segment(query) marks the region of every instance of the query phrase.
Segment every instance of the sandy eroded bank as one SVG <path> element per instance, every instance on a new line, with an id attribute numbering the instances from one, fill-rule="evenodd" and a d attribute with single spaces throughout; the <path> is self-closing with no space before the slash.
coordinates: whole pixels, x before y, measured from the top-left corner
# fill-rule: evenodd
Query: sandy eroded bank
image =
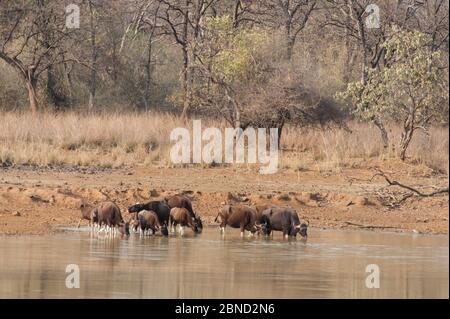
<path id="1" fill-rule="evenodd" d="M 193 199 L 194 210 L 204 218 L 207 223 L 212 223 L 220 205 L 229 200 L 230 192 L 249 204 L 271 203 L 275 205 L 289 205 L 297 209 L 301 218 L 310 220 L 311 227 L 324 228 L 360 228 L 378 231 L 389 231 L 431 233 L 448 233 L 448 193 L 430 198 L 410 198 L 397 208 L 390 207 L 381 201 L 378 194 L 386 183 L 381 177 L 370 182 L 374 170 L 350 169 L 335 173 L 331 173 L 282 171 L 275 175 L 262 176 L 251 170 L 235 170 L 231 168 L 214 168 L 210 169 L 194 168 L 161 169 L 137 168 L 98 171 L 91 169 L 44 169 L 20 167 L 22 168 L 0 168 L 0 234 L 42 234 L 56 231 L 58 226 L 66 226 L 77 225 L 79 218 L 79 202 L 82 197 L 93 203 L 111 199 L 119 204 L 126 218 L 130 217 L 126 211 L 126 207 L 135 202 L 159 198 L 167 195 L 184 192 Z M 419 187 L 426 185 L 445 186 L 448 181 L 446 176 L 432 175 L 412 170 L 407 172 L 386 168 L 392 176 L 405 183 Z M 405 190 L 389 188 L 394 197 Z"/>

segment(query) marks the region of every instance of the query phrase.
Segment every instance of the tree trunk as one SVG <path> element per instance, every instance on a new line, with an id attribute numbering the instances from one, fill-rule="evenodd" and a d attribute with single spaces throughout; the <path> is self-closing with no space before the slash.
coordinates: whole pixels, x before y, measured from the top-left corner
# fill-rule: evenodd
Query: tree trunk
<path id="1" fill-rule="evenodd" d="M 188 50 L 187 46 L 183 46 L 183 99 L 183 105 L 182 118 L 187 118 L 190 107 L 190 103 L 189 84 L 189 73 L 188 75 L 189 61 Z"/>
<path id="2" fill-rule="evenodd" d="M 400 151 L 399 156 L 402 161 L 405 161 L 406 157 L 406 153 L 412 139 L 413 134 L 413 130 L 408 130 L 407 132 L 403 132 L 402 135 L 400 146 Z"/>
<path id="3" fill-rule="evenodd" d="M 345 84 L 349 83 L 351 79 L 351 72 L 353 69 L 354 60 L 355 60 L 357 54 L 357 50 L 352 45 L 351 37 L 351 33 L 348 28 L 345 28 L 345 37 L 346 57 L 345 68 L 343 78 Z M 346 20 L 347 18 L 346 24 L 349 25 L 351 24 L 351 20 L 349 15 L 347 15 Z"/>
<path id="4" fill-rule="evenodd" d="M 182 47 L 183 55 L 183 98 L 183 110 L 181 116 L 184 120 L 187 118 L 190 106 L 189 80 L 189 63 L 188 40 L 188 35 L 189 13 L 189 9 L 190 1 L 186 0 L 185 5 L 186 7 L 183 13 L 184 14 L 183 23 L 183 43 Z"/>
<path id="5" fill-rule="evenodd" d="M 91 71 L 89 85 L 89 102 L 88 106 L 89 112 L 93 111 L 95 107 L 96 82 L 96 63 L 97 57 L 96 38 L 96 34 L 94 16 L 94 9 L 91 1 L 89 1 L 90 21 L 90 33 L 91 55 L 91 59 L 90 63 Z"/>
<path id="6" fill-rule="evenodd" d="M 57 84 L 56 74 L 55 71 L 54 66 L 49 66 L 47 70 L 47 94 L 49 101 L 54 107 L 57 110 L 61 109 L 63 105 L 65 100 L 66 100 L 64 96 L 59 93 L 58 92 L 56 88 Z"/>
<path id="7" fill-rule="evenodd" d="M 383 123 L 378 119 L 374 119 L 373 122 L 374 124 L 380 131 L 381 136 L 383 144 L 383 148 L 386 149 L 389 147 L 389 139 L 388 134 L 385 128 Z"/>
<path id="8" fill-rule="evenodd" d="M 278 140 L 277 142 L 279 152 L 281 149 L 281 139 L 282 133 L 284 126 L 284 121 L 278 128 Z M 270 128 L 269 129 L 270 131 Z"/>
<path id="9" fill-rule="evenodd" d="M 362 15 L 357 12 L 355 12 L 352 1 L 347 1 L 347 6 L 350 17 L 352 19 L 356 22 L 358 34 L 360 42 L 360 48 L 362 57 L 361 70 L 361 82 L 364 86 L 367 82 L 367 73 L 368 53 L 367 42 Z"/>
<path id="10" fill-rule="evenodd" d="M 362 21 L 359 22 L 360 25 L 359 28 L 361 29 L 360 36 L 361 36 L 362 56 L 361 75 L 361 83 L 365 85 L 367 82 L 367 66 L 368 56 L 366 40 L 365 35 L 364 27 Z"/>
<path id="11" fill-rule="evenodd" d="M 28 78 L 30 79 L 26 80 L 26 84 L 28 92 L 29 103 L 30 109 L 33 114 L 37 114 L 36 113 L 38 109 L 38 103 L 36 93 L 36 80 L 32 78 Z"/>
<path id="12" fill-rule="evenodd" d="M 71 70 L 69 70 L 67 62 L 63 64 L 64 70 L 64 74 L 65 80 L 68 90 L 68 103 L 71 108 L 73 101 L 73 85 L 71 75 Z"/>
<path id="13" fill-rule="evenodd" d="M 406 153 L 412 139 L 414 131 L 414 114 L 410 116 L 409 116 L 404 125 L 404 131 L 402 132 L 400 144 L 400 149 L 399 156 L 402 161 L 405 161 L 406 157 Z"/>
<path id="14" fill-rule="evenodd" d="M 150 35 L 148 42 L 148 46 L 147 59 L 145 67 L 146 71 L 146 78 L 144 92 L 144 103 L 146 112 L 148 112 L 150 103 L 150 90 L 152 78 L 152 67 L 151 63 L 152 55 L 152 40 Z"/>
<path id="15" fill-rule="evenodd" d="M 289 36 L 288 35 L 286 46 L 286 59 L 289 61 L 293 60 L 292 59 L 294 46 L 295 44 L 295 39 L 293 37 Z"/>
<path id="16" fill-rule="evenodd" d="M 285 39 L 286 53 L 285 51 L 286 57 L 285 55 L 286 60 L 291 61 L 295 42 L 295 39 L 292 34 L 292 19 L 290 15 L 289 14 L 289 10 L 285 10 L 285 8 L 283 8 L 284 23 L 285 35 Z"/>
<path id="17" fill-rule="evenodd" d="M 89 100 L 88 104 L 89 112 L 91 112 L 94 110 L 95 106 L 95 102 L 96 86 L 96 71 L 93 67 L 93 69 L 91 69 L 91 72 L 89 84 Z"/>

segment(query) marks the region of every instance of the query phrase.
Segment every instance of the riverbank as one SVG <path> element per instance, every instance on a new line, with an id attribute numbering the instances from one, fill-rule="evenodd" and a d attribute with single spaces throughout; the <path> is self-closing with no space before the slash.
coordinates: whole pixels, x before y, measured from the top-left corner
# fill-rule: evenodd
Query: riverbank
<path id="1" fill-rule="evenodd" d="M 413 196 L 396 205 L 396 200 L 409 192 L 397 187 L 386 187 L 386 181 L 380 177 L 372 178 L 377 167 L 376 162 L 371 169 L 344 169 L 337 173 L 329 172 L 283 170 L 273 175 L 259 175 L 255 169 L 209 168 L 192 167 L 188 168 L 153 168 L 141 167 L 114 169 L 60 168 L 13 167 L 0 169 L 0 235 L 45 234 L 57 232 L 60 226 L 76 226 L 79 220 L 79 205 L 81 198 L 93 203 L 109 200 L 115 201 L 122 210 L 125 219 L 131 218 L 125 209 L 133 203 L 162 198 L 174 194 L 183 193 L 192 198 L 194 209 L 207 224 L 213 224 L 219 207 L 225 203 L 237 200 L 249 205 L 271 204 L 292 206 L 297 210 L 301 219 L 308 220 L 312 228 L 339 229 L 361 229 L 377 231 L 409 232 L 431 234 L 448 234 L 448 194 L 425 198 Z M 437 175 L 412 166 L 382 163 L 384 171 L 392 178 L 421 190 L 449 185 L 446 175 Z"/>

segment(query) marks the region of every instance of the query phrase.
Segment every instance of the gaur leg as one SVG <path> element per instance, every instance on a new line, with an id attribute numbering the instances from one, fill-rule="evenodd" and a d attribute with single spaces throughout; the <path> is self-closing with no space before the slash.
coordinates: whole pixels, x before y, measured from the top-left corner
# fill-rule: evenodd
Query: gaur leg
<path id="1" fill-rule="evenodd" d="M 222 221 L 219 227 L 220 227 L 220 232 L 223 234 L 225 234 L 226 221 L 224 220 L 222 220 Z"/>
<path id="2" fill-rule="evenodd" d="M 99 221 L 98 231 L 97 232 L 99 233 L 105 230 L 104 227 L 105 227 L 103 223 L 104 222 Z"/>
<path id="3" fill-rule="evenodd" d="M 174 232 L 174 230 L 172 216 L 169 216 L 169 226 L 170 232 Z"/>
<path id="4" fill-rule="evenodd" d="M 283 238 L 287 238 L 286 239 L 289 237 L 288 232 L 288 228 L 287 230 L 284 226 L 283 229 Z"/>
<path id="5" fill-rule="evenodd" d="M 241 222 L 240 227 L 240 236 L 243 237 L 244 237 L 245 223 L 243 222 Z"/>
<path id="6" fill-rule="evenodd" d="M 111 235 L 112 235 L 113 229 L 113 227 L 111 223 L 109 221 L 108 223 L 108 234 Z"/>
<path id="7" fill-rule="evenodd" d="M 247 224 L 246 229 L 249 232 L 248 237 L 253 237 L 255 232 L 257 231 L 257 229 L 255 225 L 252 226 L 248 225 Z"/>

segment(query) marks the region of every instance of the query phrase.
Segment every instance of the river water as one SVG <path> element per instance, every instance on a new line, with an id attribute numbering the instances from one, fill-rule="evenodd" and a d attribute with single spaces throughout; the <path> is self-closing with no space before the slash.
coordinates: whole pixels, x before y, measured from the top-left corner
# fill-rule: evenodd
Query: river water
<path id="1" fill-rule="evenodd" d="M 202 234 L 195 236 L 187 232 L 183 237 L 175 236 L 168 238 L 153 236 L 144 238 L 134 235 L 127 239 L 90 236 L 89 231 L 78 231 L 70 230 L 56 235 L 7 237 L 0 237 L 0 298 L 449 298 L 449 236 L 434 236 L 357 231 L 310 230 L 308 241 L 283 239 L 278 233 L 272 239 L 258 238 L 240 238 L 239 230 L 228 229 L 224 237 L 219 234 L 218 228 L 205 228 Z M 78 265 L 80 288 L 66 288 L 66 268 L 69 263 Z M 367 288 L 366 278 L 377 274 L 366 272 L 366 267 L 371 264 L 377 265 L 379 270 L 379 288 Z"/>

